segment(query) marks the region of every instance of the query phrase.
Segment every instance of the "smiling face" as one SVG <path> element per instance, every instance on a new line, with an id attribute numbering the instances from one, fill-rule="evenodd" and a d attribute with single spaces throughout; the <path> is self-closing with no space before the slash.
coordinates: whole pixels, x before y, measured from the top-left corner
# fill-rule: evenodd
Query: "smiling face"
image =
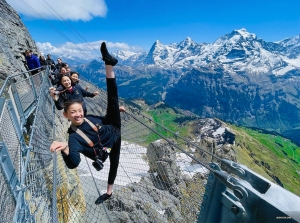
<path id="1" fill-rule="evenodd" d="M 78 82 L 79 78 L 78 79 L 78 74 L 77 73 L 73 73 L 70 77 L 71 79 L 74 83 Z"/>
<path id="2" fill-rule="evenodd" d="M 73 103 L 73 104 L 69 106 L 67 110 L 64 112 L 63 113 L 64 117 L 70 120 L 73 125 L 77 126 L 82 124 L 84 120 L 84 114 L 82 104 L 78 103 Z"/>
<path id="3" fill-rule="evenodd" d="M 67 74 L 67 70 L 63 67 L 60 69 L 60 73 L 63 75 L 66 75 Z"/>
<path id="4" fill-rule="evenodd" d="M 67 89 L 71 87 L 71 81 L 70 77 L 66 76 L 63 76 L 61 80 L 61 84 Z"/>

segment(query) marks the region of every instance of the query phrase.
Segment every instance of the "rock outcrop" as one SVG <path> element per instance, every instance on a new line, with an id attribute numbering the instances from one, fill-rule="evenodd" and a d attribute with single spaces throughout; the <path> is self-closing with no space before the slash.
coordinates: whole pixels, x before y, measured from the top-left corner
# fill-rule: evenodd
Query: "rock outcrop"
<path id="1" fill-rule="evenodd" d="M 181 189 L 185 188 L 185 182 L 184 182 L 179 168 L 176 164 L 176 155 L 175 148 L 166 141 L 164 140 L 158 140 L 150 145 L 147 151 L 147 155 L 149 162 L 150 168 L 150 172 L 152 173 L 154 181 L 157 183 L 157 187 L 161 189 L 168 189 L 174 196 L 179 197 Z"/>
<path id="2" fill-rule="evenodd" d="M 235 162 L 237 161 L 235 152 L 233 148 L 235 144 L 235 133 L 222 122 L 217 119 L 201 119 L 193 123 L 193 130 L 194 128 L 193 134 L 197 136 L 199 147 L 202 149 L 196 148 L 194 155 L 197 159 L 207 162 L 220 162 L 212 156 L 202 151 L 204 150 L 209 152 L 209 153 L 219 157 L 220 158 L 231 160 Z M 224 166 L 220 166 L 225 170 L 228 170 Z"/>
<path id="3" fill-rule="evenodd" d="M 112 215 L 117 222 L 181 222 L 183 223 L 196 221 L 199 204 L 202 200 L 201 191 L 204 191 L 203 185 L 206 181 L 205 176 L 200 173 L 196 174 L 192 177 L 184 176 L 176 163 L 176 149 L 165 140 L 161 139 L 151 143 L 147 149 L 147 158 L 150 167 L 149 176 L 144 177 L 137 183 L 130 184 L 115 192 L 114 196 L 108 201 L 107 205 L 108 209 L 112 211 Z"/>
<path id="4" fill-rule="evenodd" d="M 0 83 L 9 75 L 26 71 L 26 67 L 24 66 L 25 60 L 24 53 L 26 49 L 31 49 L 35 53 L 40 53 L 34 41 L 31 37 L 26 27 L 21 20 L 17 12 L 4 0 L 0 0 L 0 55 Z"/>

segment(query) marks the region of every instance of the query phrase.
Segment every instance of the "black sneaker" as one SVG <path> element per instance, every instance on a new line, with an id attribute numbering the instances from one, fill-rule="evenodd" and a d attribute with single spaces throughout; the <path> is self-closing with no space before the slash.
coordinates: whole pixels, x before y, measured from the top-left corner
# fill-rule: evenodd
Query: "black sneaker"
<path id="1" fill-rule="evenodd" d="M 118 63 L 118 60 L 114 57 L 110 55 L 106 47 L 106 43 L 104 42 L 102 42 L 100 49 L 102 55 L 102 59 L 105 63 L 105 65 L 109 65 L 114 66 Z"/>
<path id="2" fill-rule="evenodd" d="M 106 193 L 102 195 L 98 198 L 97 199 L 95 202 L 96 205 L 100 204 L 109 199 L 112 195 L 113 194 L 109 195 Z"/>

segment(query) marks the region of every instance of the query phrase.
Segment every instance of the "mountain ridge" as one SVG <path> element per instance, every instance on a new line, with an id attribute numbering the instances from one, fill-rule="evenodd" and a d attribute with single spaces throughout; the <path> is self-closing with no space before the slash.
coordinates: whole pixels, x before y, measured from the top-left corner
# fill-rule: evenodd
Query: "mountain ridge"
<path id="1" fill-rule="evenodd" d="M 167 45 L 162 44 L 159 40 L 155 41 L 148 53 L 144 54 L 131 52 L 130 56 L 125 57 L 123 51 L 118 51 L 113 53 L 120 61 L 124 65 L 140 67 L 142 66 L 159 67 L 163 69 L 181 68 L 198 68 L 203 66 L 207 66 L 211 63 L 219 64 L 229 71 L 233 72 L 238 71 L 242 71 L 250 73 L 271 73 L 275 75 L 283 75 L 291 70 L 300 69 L 300 40 L 299 36 L 289 38 L 276 42 L 267 42 L 258 38 L 254 33 L 249 33 L 246 29 L 242 28 L 231 32 L 219 38 L 213 43 L 209 44 L 205 43 L 196 43 L 189 36 L 178 44 L 174 43 Z M 133 60 L 133 55 L 139 55 L 139 60 Z"/>
<path id="2" fill-rule="evenodd" d="M 198 44 L 188 37 L 179 43 L 164 45 L 157 39 L 148 53 L 123 53 L 119 51 L 114 54 L 121 61 L 115 69 L 120 87 L 120 96 L 128 99 L 143 98 L 149 103 L 154 103 L 162 101 L 171 106 L 181 108 L 185 110 L 190 110 L 201 117 L 215 117 L 230 123 L 263 129 L 277 132 L 294 141 L 300 145 L 300 140 L 297 136 L 300 132 L 300 91 L 300 47 L 300 40 L 298 36 L 289 38 L 276 42 L 266 42 L 244 29 L 240 29 L 231 32 L 219 38 L 212 44 L 203 43 Z M 104 80 L 98 77 L 99 69 L 92 70 L 79 66 L 78 71 L 101 87 L 105 87 Z"/>

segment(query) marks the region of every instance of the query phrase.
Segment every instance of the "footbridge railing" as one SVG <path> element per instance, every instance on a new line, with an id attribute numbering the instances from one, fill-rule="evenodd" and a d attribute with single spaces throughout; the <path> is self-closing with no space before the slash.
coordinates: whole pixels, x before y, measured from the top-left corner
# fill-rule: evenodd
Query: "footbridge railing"
<path id="1" fill-rule="evenodd" d="M 104 168 L 98 172 L 90 165 L 91 161 L 82 156 L 79 168 L 72 170 L 67 169 L 60 154 L 50 153 L 49 146 L 53 140 L 67 140 L 68 121 L 63 118 L 61 112 L 55 110 L 48 90 L 51 85 L 48 79 L 48 69 L 34 76 L 15 75 L 8 78 L 1 89 L 0 108 L 0 202 L 0 222 L 143 222 L 270 222 L 300 222 L 300 198 L 257 174 L 243 165 L 218 157 L 215 152 L 203 148 L 204 144 L 213 146 L 214 141 L 205 141 L 203 137 L 188 139 L 158 123 L 139 109 L 139 105 L 123 101 L 119 102 L 128 109 L 122 116 L 122 141 L 120 162 L 112 198 L 99 205 L 95 205 L 94 201 L 106 190 L 109 167 L 109 159 L 105 163 Z M 83 88 L 89 85 L 89 91 L 99 91 L 99 96 L 92 98 L 85 98 L 88 114 L 104 115 L 106 107 L 106 92 L 87 81 L 81 80 L 80 84 Z M 208 122 L 216 121 L 209 118 Z"/>
<path id="2" fill-rule="evenodd" d="M 1 87 L 0 94 L 0 162 L 1 166 L 0 171 L 0 198 L 1 202 L 0 213 L 0 222 L 13 222 L 14 217 L 20 208 L 21 201 L 22 197 L 20 195 L 22 191 L 28 190 L 24 183 L 26 181 L 25 177 L 30 155 L 32 149 L 29 143 L 29 135 L 32 130 L 32 125 L 33 115 L 39 99 L 39 94 L 43 81 L 45 81 L 45 75 L 48 71 L 47 67 L 46 70 L 40 72 L 32 76 L 30 71 L 10 76 L 6 79 Z"/>

